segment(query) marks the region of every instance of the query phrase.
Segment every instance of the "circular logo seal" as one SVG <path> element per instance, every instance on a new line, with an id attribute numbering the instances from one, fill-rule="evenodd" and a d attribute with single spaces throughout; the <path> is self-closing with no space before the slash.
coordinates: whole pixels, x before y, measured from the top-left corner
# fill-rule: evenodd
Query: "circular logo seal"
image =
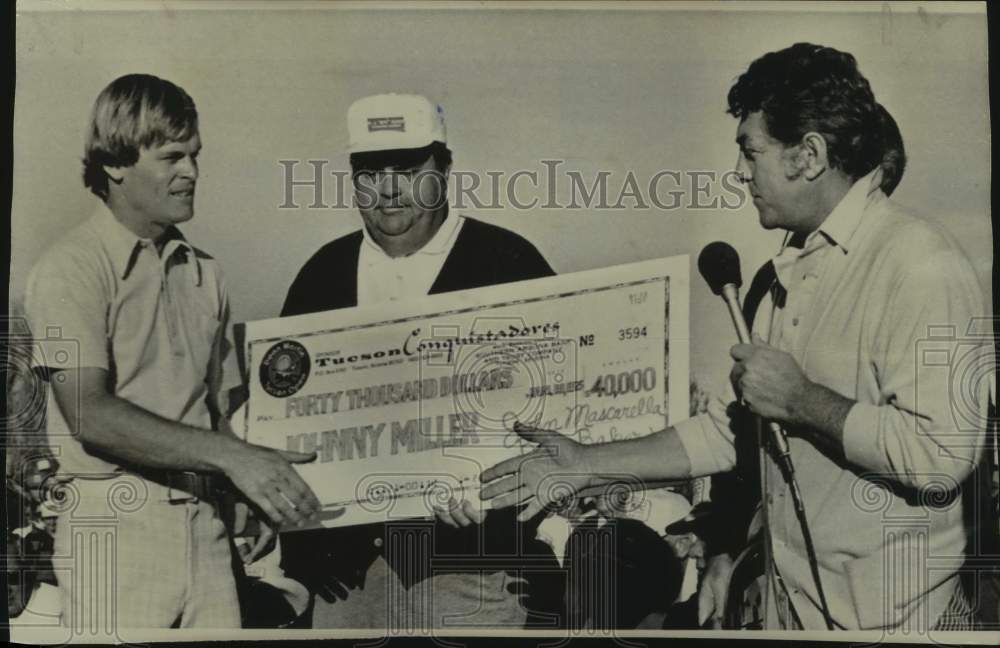
<path id="1" fill-rule="evenodd" d="M 310 360 L 307 350 L 298 342 L 286 340 L 273 345 L 265 354 L 260 364 L 260 381 L 264 390 L 272 396 L 281 398 L 293 395 L 305 384 L 310 372 Z"/>

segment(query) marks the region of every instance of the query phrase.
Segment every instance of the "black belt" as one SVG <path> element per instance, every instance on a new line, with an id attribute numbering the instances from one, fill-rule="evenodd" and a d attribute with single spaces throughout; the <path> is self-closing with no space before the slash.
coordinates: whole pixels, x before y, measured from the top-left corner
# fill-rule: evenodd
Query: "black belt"
<path id="1" fill-rule="evenodd" d="M 165 487 L 168 491 L 166 501 L 173 504 L 188 503 L 195 503 L 201 500 L 216 501 L 225 491 L 217 485 L 220 480 L 211 475 L 193 472 L 131 467 L 127 467 L 124 474 L 132 474 Z"/>

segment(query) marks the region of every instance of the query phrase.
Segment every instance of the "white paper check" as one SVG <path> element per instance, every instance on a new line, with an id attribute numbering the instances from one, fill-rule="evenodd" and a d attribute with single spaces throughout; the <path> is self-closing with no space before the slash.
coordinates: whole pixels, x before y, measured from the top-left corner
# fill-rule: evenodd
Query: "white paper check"
<path id="1" fill-rule="evenodd" d="M 515 420 L 558 431 L 587 444 L 646 435 L 688 415 L 688 256 L 680 256 L 554 277 L 433 296 L 421 300 L 253 322 L 246 324 L 246 353 L 251 397 L 233 425 L 249 442 L 284 449 L 318 452 L 317 462 L 296 467 L 324 505 L 320 523 L 329 527 L 425 516 L 452 499 L 478 502 L 479 474 L 486 467 L 534 447 L 511 431 Z"/>

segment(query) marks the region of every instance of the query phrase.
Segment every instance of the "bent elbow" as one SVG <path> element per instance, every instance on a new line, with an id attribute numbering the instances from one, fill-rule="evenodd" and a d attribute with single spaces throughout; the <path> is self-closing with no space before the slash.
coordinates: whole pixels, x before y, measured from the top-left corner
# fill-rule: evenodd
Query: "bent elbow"
<path id="1" fill-rule="evenodd" d="M 61 408 L 64 420 L 70 433 L 78 441 L 92 446 L 103 447 L 108 443 L 108 436 L 113 427 L 113 414 L 109 413 L 108 400 L 102 396 L 83 398 L 74 406 Z"/>
<path id="2" fill-rule="evenodd" d="M 957 492 L 961 490 L 962 485 L 970 476 L 976 467 L 980 452 L 972 452 L 964 455 L 953 455 L 938 457 L 930 463 L 929 469 L 918 473 L 910 473 L 908 481 L 910 486 L 934 499 L 935 493 L 944 492 Z"/>

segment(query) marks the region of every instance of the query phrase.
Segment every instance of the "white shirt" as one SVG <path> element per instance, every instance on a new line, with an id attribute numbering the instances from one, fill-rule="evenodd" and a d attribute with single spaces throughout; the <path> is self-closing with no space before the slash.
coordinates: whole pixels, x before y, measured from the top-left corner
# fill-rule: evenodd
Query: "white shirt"
<path id="1" fill-rule="evenodd" d="M 447 217 L 433 237 L 419 250 L 407 256 L 392 258 L 373 239 L 366 228 L 362 228 L 363 240 L 360 250 L 357 277 L 357 300 L 359 306 L 385 302 L 405 300 L 428 295 L 458 237 L 464 218 L 453 213 Z"/>
<path id="2" fill-rule="evenodd" d="M 931 626 L 950 602 L 963 561 L 966 541 L 962 503 L 940 493 L 954 494 L 978 460 L 985 439 L 987 397 L 963 368 L 971 357 L 987 376 L 993 359 L 990 336 L 977 332 L 976 322 L 988 322 L 976 273 L 958 246 L 937 227 L 892 203 L 880 190 L 876 172 L 858 180 L 801 249 L 786 246 L 775 260 L 775 271 L 787 294 L 784 301 L 765 294 L 752 327 L 769 344 L 792 355 L 809 379 L 855 401 L 843 424 L 844 461 L 836 460 L 797 433 L 788 439 L 833 621 L 848 630 L 894 628 L 899 632 Z M 770 452 L 764 455 L 762 477 L 773 562 L 787 588 L 787 596 L 805 629 L 825 628 L 805 544 L 788 486 Z M 730 384 L 722 396 L 711 399 L 707 413 L 677 423 L 676 430 L 696 476 L 733 469 L 736 460 L 735 435 L 728 406 L 735 398 Z M 777 604 L 768 604 L 764 628 L 788 627 Z"/>

